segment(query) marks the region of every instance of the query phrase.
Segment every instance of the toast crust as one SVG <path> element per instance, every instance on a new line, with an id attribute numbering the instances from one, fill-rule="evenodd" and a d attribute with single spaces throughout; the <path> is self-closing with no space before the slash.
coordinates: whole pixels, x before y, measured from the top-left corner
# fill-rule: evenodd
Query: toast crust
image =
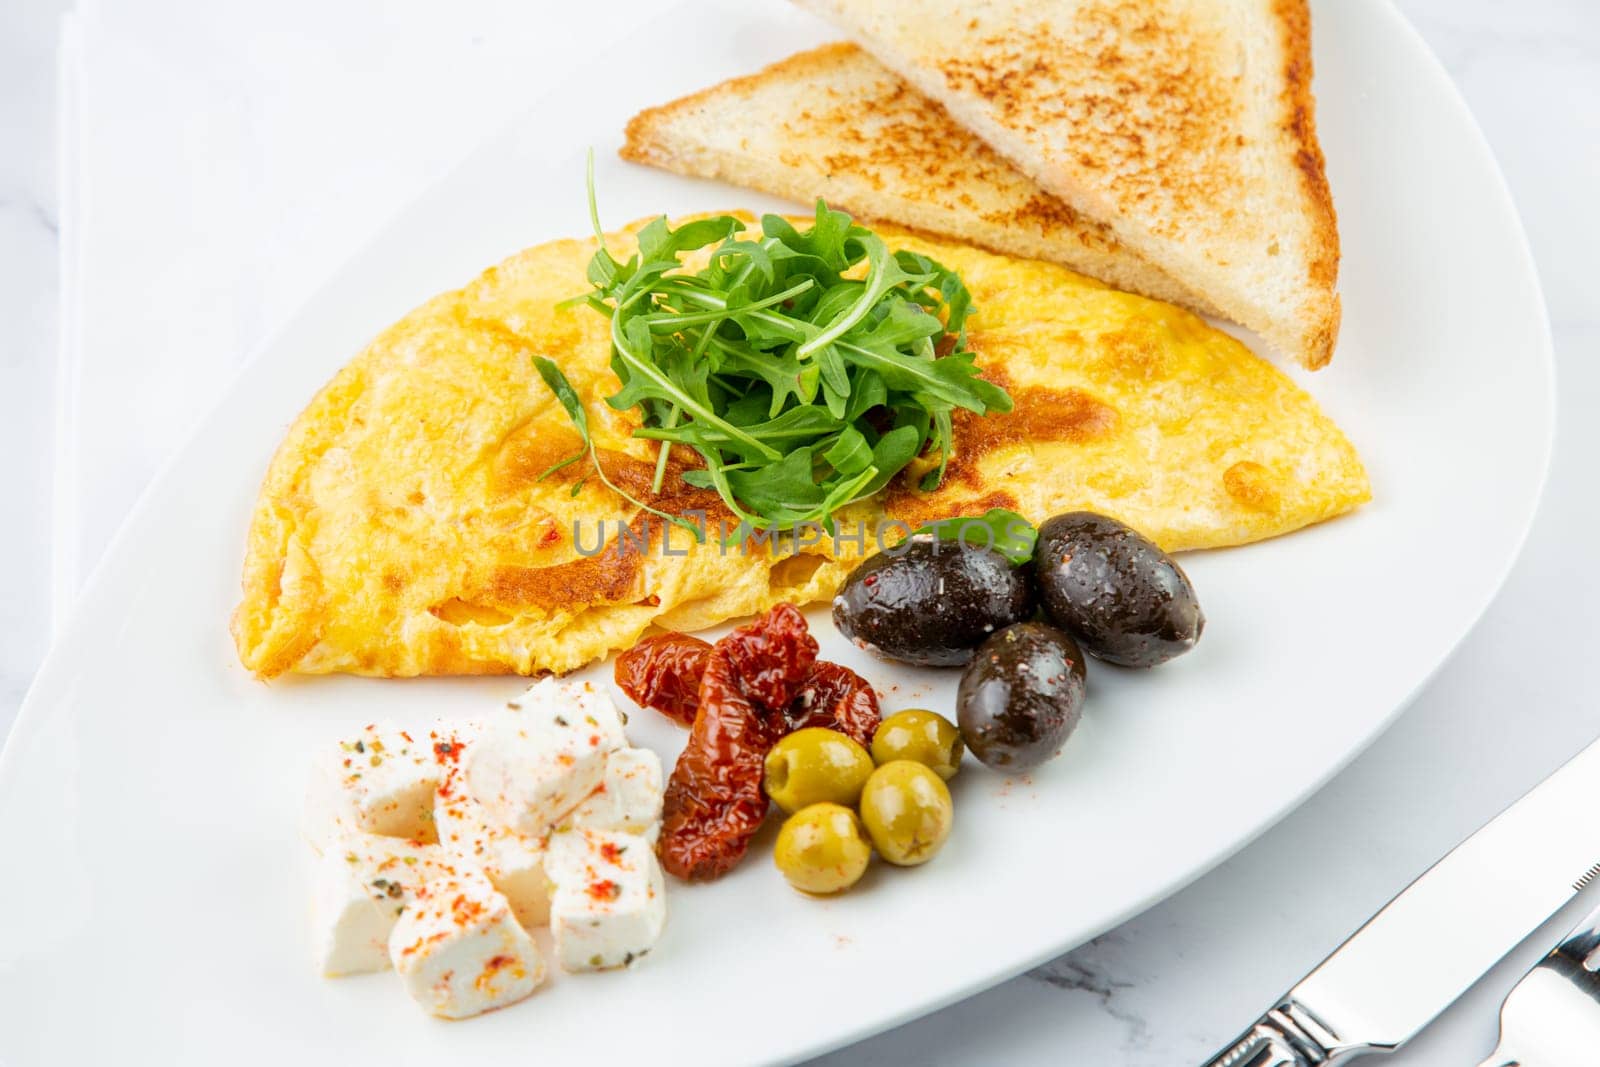
<path id="1" fill-rule="evenodd" d="M 1342 316 L 1341 300 L 1335 291 L 1341 252 L 1336 212 L 1325 170 L 1325 158 L 1316 133 L 1315 101 L 1312 89 L 1314 68 L 1311 47 L 1311 18 L 1307 0 L 1276 0 L 1275 11 L 1285 35 L 1282 103 L 1285 133 L 1295 147 L 1294 156 L 1300 179 L 1310 226 L 1312 255 L 1308 256 L 1309 276 L 1313 285 L 1330 296 L 1319 325 L 1309 333 L 1303 360 L 1309 369 L 1320 369 L 1331 360 Z"/>

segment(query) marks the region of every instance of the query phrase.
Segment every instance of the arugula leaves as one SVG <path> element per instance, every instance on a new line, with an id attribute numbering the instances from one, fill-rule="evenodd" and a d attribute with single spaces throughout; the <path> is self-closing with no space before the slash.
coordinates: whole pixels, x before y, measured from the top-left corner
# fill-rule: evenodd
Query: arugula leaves
<path id="1" fill-rule="evenodd" d="M 585 303 L 611 319 L 612 367 L 623 387 L 606 401 L 616 410 L 639 409 L 643 423 L 634 436 L 664 442 L 653 488 L 660 493 L 670 445 L 692 448 L 704 465 L 683 471 L 684 482 L 717 491 L 737 517 L 757 528 L 817 521 L 829 526 L 835 510 L 879 491 L 919 455 L 938 459 L 920 484 L 925 491 L 940 484 L 952 445 L 951 413 L 958 408 L 980 415 L 1012 408 L 1006 391 L 980 378 L 964 340 L 972 298 L 959 276 L 926 256 L 892 251 L 878 235 L 818 200 L 813 226 L 803 232 L 778 215 L 763 217 L 758 239 L 734 216 L 703 218 L 672 228 L 663 216 L 640 230 L 637 253 L 621 263 L 606 248 L 595 205 L 591 163 L 588 206 L 600 246 L 586 271 L 593 290 L 568 303 Z M 583 409 L 556 365 L 540 357 L 538 369 L 591 448 Z M 709 263 L 697 272 L 684 270 L 681 256 L 710 247 Z"/>
<path id="2" fill-rule="evenodd" d="M 601 482 L 613 491 L 642 509 L 687 529 L 700 541 L 704 539 L 704 532 L 699 525 L 681 516 L 671 515 L 635 498 L 611 481 L 598 457 L 589 431 L 587 415 L 577 394 L 564 374 L 552 360 L 541 356 L 534 356 L 533 361 L 539 374 L 573 422 L 581 438 L 581 447 L 573 455 L 563 458 L 539 475 L 539 481 L 588 456 Z M 581 478 L 572 488 L 572 495 L 576 496 L 584 483 Z"/>

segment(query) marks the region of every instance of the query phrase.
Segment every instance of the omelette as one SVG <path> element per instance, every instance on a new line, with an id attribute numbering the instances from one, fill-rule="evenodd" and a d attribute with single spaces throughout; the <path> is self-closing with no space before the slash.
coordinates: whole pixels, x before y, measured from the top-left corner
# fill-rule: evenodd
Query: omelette
<path id="1" fill-rule="evenodd" d="M 875 550 L 874 536 L 727 539 L 727 511 L 717 494 L 683 482 L 684 448 L 673 451 L 660 492 L 651 491 L 658 445 L 631 437 L 640 416 L 604 403 L 617 390 L 606 318 L 587 306 L 557 306 L 584 291 L 594 240 L 558 240 L 515 254 L 462 289 L 433 298 L 381 333 L 317 395 L 291 428 L 265 475 L 248 534 L 242 597 L 231 627 L 242 663 L 257 675 L 345 672 L 378 676 L 566 672 L 631 645 L 652 629 L 694 630 L 772 607 L 831 598 L 861 555 Z M 1013 411 L 955 417 L 953 454 L 941 486 L 923 493 L 916 463 L 879 495 L 837 514 L 840 530 L 911 529 L 935 519 L 1009 508 L 1035 521 L 1083 508 L 1121 519 L 1172 551 L 1239 544 L 1286 533 L 1348 511 L 1370 499 L 1368 479 L 1354 447 L 1303 390 L 1244 345 L 1183 309 L 1118 291 L 1059 267 L 879 227 L 891 247 L 925 253 L 961 274 L 974 298 L 967 339 L 983 375 L 1011 392 Z M 572 421 L 534 370 L 535 355 L 557 360 L 584 404 L 596 457 L 561 464 L 583 450 Z M 694 516 L 713 532 L 701 540 L 640 510 L 605 482 L 668 514 Z M 619 259 L 631 253 L 636 225 L 607 238 Z"/>

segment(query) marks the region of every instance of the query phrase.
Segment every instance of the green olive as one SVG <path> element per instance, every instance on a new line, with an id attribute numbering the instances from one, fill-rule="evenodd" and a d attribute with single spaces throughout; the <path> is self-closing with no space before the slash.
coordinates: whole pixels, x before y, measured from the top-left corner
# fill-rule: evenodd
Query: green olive
<path id="1" fill-rule="evenodd" d="M 813 894 L 830 894 L 848 888 L 860 879 L 867 868 L 871 852 L 856 814 L 848 808 L 835 803 L 817 803 L 804 808 L 787 819 L 780 830 L 773 853 L 776 866 L 794 888 Z"/>
<path id="2" fill-rule="evenodd" d="M 879 766 L 900 758 L 926 765 L 946 781 L 957 773 L 964 751 L 964 744 L 959 731 L 953 723 L 934 712 L 922 709 L 909 709 L 894 714 L 881 722 L 872 738 L 871 751 L 873 759 Z"/>
<path id="3" fill-rule="evenodd" d="M 871 756 L 858 742 L 833 729 L 813 727 L 796 730 L 782 738 L 767 754 L 764 767 L 764 787 L 767 794 L 785 813 L 792 814 L 812 804 L 829 803 L 854 806 L 874 766 Z"/>
<path id="4" fill-rule="evenodd" d="M 953 805 L 949 791 L 943 780 L 927 766 L 910 760 L 895 760 L 878 767 L 864 787 L 860 802 L 862 820 L 877 851 L 889 862 L 901 866 L 915 866 L 926 862 L 936 855 L 949 835 L 953 818 Z"/>

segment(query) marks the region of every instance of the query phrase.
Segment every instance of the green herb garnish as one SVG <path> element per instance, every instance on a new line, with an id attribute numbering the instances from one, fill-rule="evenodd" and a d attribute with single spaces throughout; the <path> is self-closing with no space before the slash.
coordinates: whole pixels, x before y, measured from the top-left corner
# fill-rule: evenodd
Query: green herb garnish
<path id="1" fill-rule="evenodd" d="M 687 528 L 695 534 L 698 541 L 704 535 L 698 526 L 678 516 L 669 515 L 632 496 L 611 481 L 595 454 L 595 448 L 589 432 L 586 413 L 580 399 L 564 374 L 554 362 L 545 357 L 535 355 L 533 362 L 542 379 L 555 395 L 579 432 L 581 443 L 579 451 L 555 464 L 540 475 L 540 480 L 588 455 L 601 482 L 613 491 L 642 509 Z M 572 494 L 575 496 L 584 483 L 582 479 L 573 486 Z"/>
<path id="2" fill-rule="evenodd" d="M 818 200 L 814 224 L 803 232 L 778 215 L 762 217 L 760 237 L 741 237 L 746 224 L 731 215 L 697 219 L 673 230 L 662 216 L 640 230 L 637 253 L 621 264 L 607 250 L 595 207 L 591 157 L 589 188 L 590 217 L 600 244 L 586 272 L 594 289 L 568 303 L 585 303 L 611 319 L 612 367 L 623 387 L 606 401 L 616 410 L 639 409 L 643 423 L 633 436 L 662 442 L 652 489 L 661 492 L 671 445 L 690 447 L 702 461 L 680 475 L 691 486 L 714 489 L 738 519 L 756 529 L 815 521 L 828 525 L 837 509 L 878 492 L 921 456 L 929 466 L 919 485 L 929 491 L 941 482 L 952 445 L 951 415 L 958 407 L 979 415 L 1012 409 L 1007 392 L 978 376 L 964 331 L 972 300 L 959 276 L 928 257 L 890 250 L 880 237 Z M 554 362 L 539 356 L 538 370 L 578 428 L 584 448 L 545 473 L 595 453 L 581 403 Z M 709 264 L 696 272 L 682 270 L 681 256 L 711 246 Z M 608 482 L 597 461 L 595 469 L 608 486 L 642 508 L 662 514 Z"/>
<path id="3" fill-rule="evenodd" d="M 1016 565 L 1032 559 L 1038 531 L 1028 520 L 1016 512 L 1004 509 L 991 509 L 980 517 L 960 517 L 941 520 L 924 526 L 913 532 L 912 536 L 929 535 L 941 540 L 960 541 L 966 544 L 991 548 Z"/>

